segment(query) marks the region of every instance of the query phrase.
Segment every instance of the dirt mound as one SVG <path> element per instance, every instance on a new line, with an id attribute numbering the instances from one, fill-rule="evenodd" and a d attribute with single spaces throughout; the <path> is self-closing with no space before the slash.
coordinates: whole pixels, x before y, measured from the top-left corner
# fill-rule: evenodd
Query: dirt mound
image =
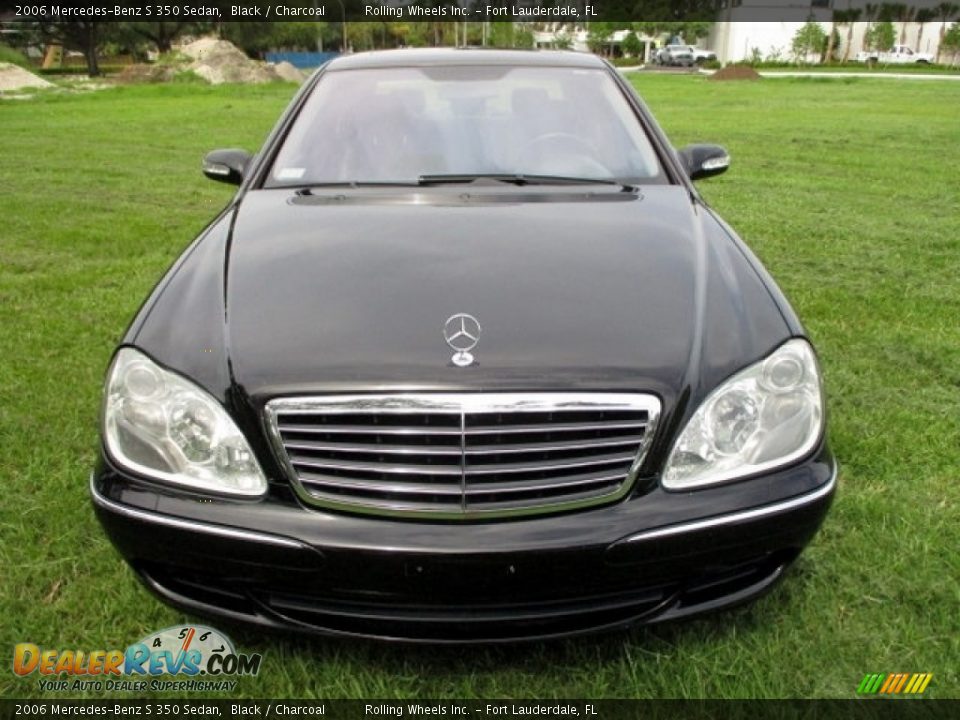
<path id="1" fill-rule="evenodd" d="M 182 72 L 191 71 L 201 78 L 214 85 L 225 83 L 266 83 L 276 81 L 303 82 L 307 76 L 287 61 L 276 65 L 260 62 L 250 58 L 230 42 L 212 37 L 204 37 L 181 47 L 177 53 L 166 58 L 162 64 L 128 66 L 116 77 L 119 82 L 135 83 L 140 82 L 169 82 Z"/>
<path id="2" fill-rule="evenodd" d="M 268 64 L 268 68 L 272 70 L 279 79 L 290 82 L 302 83 L 306 78 L 306 74 L 287 61 L 276 64 Z"/>
<path id="3" fill-rule="evenodd" d="M 741 65 L 730 65 L 717 71 L 709 77 L 710 80 L 756 80 L 762 78 L 752 67 Z"/>
<path id="4" fill-rule="evenodd" d="M 177 68 L 171 65 L 160 65 L 134 64 L 126 67 L 116 76 L 116 80 L 122 83 L 147 83 L 168 82 L 172 80 L 177 73 Z"/>
<path id="5" fill-rule="evenodd" d="M 181 52 L 192 61 L 186 67 L 212 84 L 233 83 L 265 83 L 280 79 L 275 71 L 265 64 L 252 60 L 230 42 L 214 38 L 202 38 L 180 48 Z"/>
<path id="6" fill-rule="evenodd" d="M 34 74 L 18 66 L 8 63 L 0 63 L 0 92 L 20 90 L 27 88 L 41 88 L 54 87 L 53 84 Z"/>

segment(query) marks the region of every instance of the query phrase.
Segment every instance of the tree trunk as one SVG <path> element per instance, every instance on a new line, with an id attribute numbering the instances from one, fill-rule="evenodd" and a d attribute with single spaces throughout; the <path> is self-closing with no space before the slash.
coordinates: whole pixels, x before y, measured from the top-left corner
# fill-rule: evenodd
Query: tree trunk
<path id="1" fill-rule="evenodd" d="M 101 72 L 99 68 L 96 47 L 90 46 L 84 49 L 85 58 L 87 62 L 88 74 L 91 78 L 100 76 Z"/>
<path id="2" fill-rule="evenodd" d="M 93 22 L 89 22 L 85 28 L 84 45 L 83 50 L 87 63 L 88 73 L 89 77 L 97 77 L 101 75 L 98 63 L 97 52 L 97 25 Z"/>
<path id="3" fill-rule="evenodd" d="M 919 23 L 918 33 L 916 45 L 916 51 L 917 53 L 921 52 L 921 43 L 923 35 L 924 27 L 924 23 Z"/>
<path id="4" fill-rule="evenodd" d="M 825 57 L 822 61 L 828 63 L 832 61 L 833 52 L 834 48 L 834 43 L 835 23 L 831 23 Z"/>
<path id="5" fill-rule="evenodd" d="M 854 25 L 852 21 L 848 29 L 846 46 L 844 51 L 844 55 L 842 61 L 845 64 L 848 60 L 850 55 L 852 43 L 852 38 L 854 27 Z"/>

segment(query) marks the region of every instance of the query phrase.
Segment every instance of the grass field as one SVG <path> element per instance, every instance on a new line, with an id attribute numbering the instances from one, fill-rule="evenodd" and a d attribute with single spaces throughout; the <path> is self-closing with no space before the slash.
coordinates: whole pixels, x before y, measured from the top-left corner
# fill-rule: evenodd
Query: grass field
<path id="1" fill-rule="evenodd" d="M 960 252 L 960 85 L 950 82 L 792 80 L 714 83 L 698 77 L 645 77 L 635 81 L 674 142 L 724 142 L 735 160 L 729 174 L 703 183 L 703 193 L 751 244 L 791 298 L 820 350 L 828 388 L 832 444 L 842 466 L 839 495 L 824 527 L 785 583 L 756 604 L 709 618 L 618 635 L 512 648 L 459 650 L 415 649 L 349 642 L 290 640 L 226 627 L 242 650 L 266 655 L 260 677 L 241 681 L 237 697 L 851 697 L 865 672 L 933 672 L 927 695 L 960 698 Z M 99 529 L 87 498 L 87 479 L 94 455 L 101 377 L 115 341 L 155 280 L 230 195 L 230 189 L 203 180 L 198 165 L 204 150 L 223 146 L 256 147 L 294 91 L 292 86 L 211 88 L 189 85 L 125 87 L 93 93 L 0 102 L 0 607 L 0 653 L 25 640 L 50 648 L 121 648 L 147 633 L 185 620 L 141 589 Z M 7 657 L 0 675 L 0 695 L 37 696 L 37 681 L 14 678 Z"/>

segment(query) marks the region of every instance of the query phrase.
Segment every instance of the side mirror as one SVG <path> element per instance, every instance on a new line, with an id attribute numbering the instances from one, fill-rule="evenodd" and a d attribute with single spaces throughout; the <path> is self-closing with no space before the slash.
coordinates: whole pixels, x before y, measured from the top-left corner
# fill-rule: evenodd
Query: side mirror
<path id="1" fill-rule="evenodd" d="M 693 144 L 685 147 L 677 153 L 689 176 L 693 180 L 716 175 L 723 173 L 729 168 L 731 159 L 726 149 L 719 145 L 705 144 Z"/>
<path id="2" fill-rule="evenodd" d="M 249 153 L 240 149 L 220 149 L 209 153 L 203 158 L 202 171 L 206 177 L 215 181 L 238 185 L 242 182 L 245 171 L 253 156 Z"/>

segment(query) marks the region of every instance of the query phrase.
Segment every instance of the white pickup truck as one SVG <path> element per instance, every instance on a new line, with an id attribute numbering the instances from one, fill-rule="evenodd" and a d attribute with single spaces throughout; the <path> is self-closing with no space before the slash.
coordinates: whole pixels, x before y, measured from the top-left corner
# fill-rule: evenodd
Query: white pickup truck
<path id="1" fill-rule="evenodd" d="M 913 63 L 928 64 L 932 63 L 934 59 L 932 55 L 928 53 L 919 53 L 914 51 L 906 45 L 894 45 L 890 51 L 883 52 L 874 50 L 872 51 L 863 51 L 857 54 L 857 61 L 869 64 L 909 64 Z"/>

